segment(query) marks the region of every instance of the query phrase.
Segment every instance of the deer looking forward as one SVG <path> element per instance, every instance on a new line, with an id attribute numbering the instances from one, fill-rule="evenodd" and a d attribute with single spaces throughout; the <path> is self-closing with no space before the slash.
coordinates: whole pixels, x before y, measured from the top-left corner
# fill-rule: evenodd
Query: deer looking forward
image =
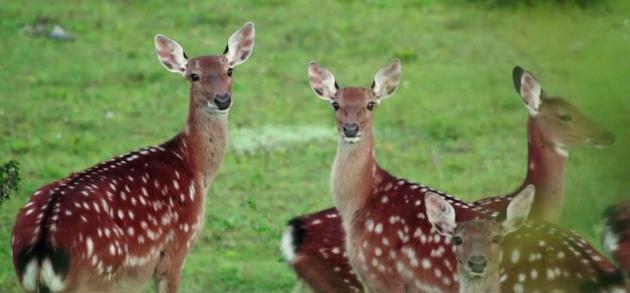
<path id="1" fill-rule="evenodd" d="M 319 65 L 311 63 L 308 69 L 311 87 L 318 96 L 331 104 L 335 112 L 339 137 L 337 152 L 332 168 L 331 185 L 334 201 L 341 217 L 346 237 L 345 244 L 349 262 L 366 292 L 457 292 L 456 258 L 450 240 L 435 231 L 426 216 L 425 194 L 430 191 L 440 196 L 453 206 L 458 222 L 490 217 L 495 213 L 481 207 L 471 205 L 450 195 L 421 184 L 412 183 L 389 174 L 376 163 L 374 149 L 373 112 L 379 103 L 394 93 L 400 80 L 401 66 L 400 61 L 395 60 L 378 71 L 370 88 L 356 87 L 339 88 L 332 73 Z M 532 262 L 537 262 L 537 270 L 549 271 L 549 279 L 537 279 L 527 284 L 527 290 L 545 290 L 544 281 L 555 280 L 559 289 L 569 291 L 586 285 L 596 289 L 612 284 L 598 280 L 616 272 L 615 267 L 582 239 L 575 237 L 580 242 L 564 244 L 564 240 L 570 238 L 565 234 L 553 234 L 558 230 L 549 228 L 542 233 L 529 232 L 519 236 L 540 245 L 527 250 L 533 255 Z M 515 273 L 514 267 L 522 268 L 525 264 L 516 256 L 513 263 L 502 263 L 505 270 L 505 282 L 501 287 L 518 292 L 524 287 L 521 276 Z M 551 263 L 541 257 L 548 252 L 566 248 L 577 254 L 580 258 L 568 258 L 565 252 Z M 564 272 L 579 269 L 580 275 L 572 278 Z M 518 239 L 510 252 L 519 257 Z M 532 226 L 531 230 L 536 231 L 537 227 Z M 549 235 L 560 235 L 554 238 Z"/>
<path id="2" fill-rule="evenodd" d="M 455 248 L 455 253 L 457 260 L 457 270 L 459 278 L 459 293 L 500 293 L 500 276 L 499 271 L 501 256 L 500 244 L 506 235 L 519 229 L 528 216 L 534 196 L 534 185 L 529 185 L 514 197 L 508 206 L 504 221 L 500 222 L 495 219 L 479 219 L 456 223 L 454 208 L 445 200 L 438 195 L 431 192 L 426 193 L 425 197 L 427 217 L 435 229 L 450 239 Z"/>
<path id="3" fill-rule="evenodd" d="M 155 46 L 158 58 L 167 70 L 183 75 L 190 83 L 188 120 L 184 129 L 173 138 L 165 143 L 119 156 L 42 187 L 33 193 L 25 207 L 20 210 L 13 230 L 12 243 L 13 262 L 20 283 L 27 292 L 126 292 L 139 290 L 152 276 L 155 280 L 157 292 L 177 293 L 180 280 L 180 274 L 186 255 L 193 245 L 203 225 L 205 194 L 223 160 L 227 136 L 227 115 L 232 104 L 232 69 L 247 60 L 253 51 L 255 32 L 253 23 L 247 23 L 232 35 L 223 54 L 189 59 L 180 44 L 161 35 L 155 36 Z"/>
<path id="4" fill-rule="evenodd" d="M 550 97 L 542 93 L 540 84 L 532 74 L 517 66 L 512 71 L 513 84 L 528 112 L 528 118 L 526 123 L 528 148 L 527 173 L 523 181 L 516 190 L 504 196 L 487 197 L 473 203 L 493 212 L 501 212 L 505 210 L 512 197 L 522 191 L 525 186 L 532 184 L 536 187 L 535 203 L 529 217 L 540 220 L 554 221 L 559 219 L 564 196 L 564 173 L 567 154 L 570 149 L 581 146 L 604 146 L 613 142 L 613 136 L 584 114 L 566 99 L 559 97 Z M 338 213 L 334 207 L 316 213 L 300 216 L 291 220 L 283 237 L 282 250 L 286 259 L 301 279 L 317 292 L 330 292 L 332 287 L 337 292 L 357 292 L 358 282 L 348 262 L 344 247 L 344 233 Z M 341 248 L 343 253 L 331 253 Z"/>

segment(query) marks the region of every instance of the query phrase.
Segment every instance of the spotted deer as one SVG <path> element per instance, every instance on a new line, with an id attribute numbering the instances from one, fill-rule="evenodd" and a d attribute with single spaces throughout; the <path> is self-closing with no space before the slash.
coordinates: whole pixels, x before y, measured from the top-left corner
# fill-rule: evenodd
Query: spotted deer
<path id="1" fill-rule="evenodd" d="M 522 187 L 528 184 L 533 184 L 537 190 L 532 209 L 531 218 L 539 221 L 558 222 L 564 205 L 564 187 L 565 167 L 569 154 L 569 149 L 581 146 L 590 146 L 601 147 L 611 144 L 614 140 L 614 136 L 586 116 L 576 107 L 563 98 L 546 95 L 534 75 L 519 67 L 515 67 L 513 71 L 513 82 L 516 90 L 520 95 L 529 113 L 527 124 L 528 146 L 528 154 L 527 175 L 521 187 L 514 192 L 506 196 L 491 197 L 482 199 L 473 204 L 496 210 L 503 210 Z"/>
<path id="2" fill-rule="evenodd" d="M 159 61 L 168 70 L 182 75 L 190 82 L 188 119 L 184 128 L 173 138 L 162 144 L 141 149 L 98 164 L 90 168 L 44 186 L 33 193 L 28 202 L 19 212 L 13 231 L 11 244 L 15 269 L 21 286 L 28 292 L 138 292 L 151 277 L 155 279 L 156 291 L 172 293 L 177 292 L 180 281 L 180 274 L 186 255 L 192 247 L 203 226 L 205 195 L 223 160 L 226 147 L 228 113 L 232 104 L 232 72 L 234 67 L 246 61 L 251 54 L 254 44 L 255 31 L 253 23 L 247 23 L 229 38 L 224 54 L 189 59 L 178 43 L 161 35 L 155 36 L 155 47 Z"/>
<path id="3" fill-rule="evenodd" d="M 522 191 L 525 186 L 532 184 L 537 188 L 535 199 L 538 203 L 532 210 L 543 211 L 532 216 L 541 220 L 557 220 L 561 209 L 551 210 L 545 206 L 547 201 L 556 202 L 556 206 L 561 203 L 564 196 L 564 173 L 568 150 L 580 146 L 604 146 L 613 142 L 613 136 L 583 114 L 565 99 L 558 97 L 548 97 L 542 94 L 542 89 L 539 95 L 531 95 L 527 89 L 540 86 L 532 74 L 516 66 L 512 73 L 514 86 L 528 109 L 528 119 L 526 124 L 528 146 L 527 173 L 521 185 L 508 195 L 488 197 L 477 201 L 473 204 L 495 212 L 500 212 L 505 210 L 512 197 Z M 333 254 L 329 253 L 334 247 L 344 247 L 344 232 L 339 218 L 334 216 L 339 214 L 334 207 L 322 211 L 297 217 L 290 221 L 286 231 L 283 235 L 282 248 L 285 258 L 301 279 L 317 292 L 330 292 L 332 291 L 316 288 L 338 288 L 336 292 L 357 292 L 357 281 L 344 254 Z M 529 105 L 526 101 L 540 100 L 531 104 L 536 106 L 536 112 L 530 110 Z M 321 252 L 326 252 L 325 258 Z"/>
<path id="4" fill-rule="evenodd" d="M 608 207 L 604 215 L 603 246 L 606 251 L 613 256 L 614 259 L 625 273 L 626 283 L 626 291 L 630 293 L 630 208 L 630 201 L 626 201 Z"/>
<path id="5" fill-rule="evenodd" d="M 365 292 L 455 292 L 458 288 L 458 277 L 456 271 L 456 259 L 450 239 L 438 233 L 427 219 L 425 197 L 426 192 L 432 192 L 445 199 L 453 208 L 458 222 L 491 217 L 497 214 L 480 206 L 471 205 L 453 196 L 425 185 L 411 182 L 395 177 L 379 166 L 375 158 L 373 114 L 378 105 L 396 91 L 400 80 L 401 62 L 396 59 L 376 73 L 371 88 L 355 87 L 339 88 L 332 73 L 314 62 L 309 65 L 310 84 L 316 95 L 330 103 L 335 111 L 339 141 L 331 175 L 331 187 L 334 201 L 341 217 L 345 235 L 345 246 L 349 261 Z M 611 282 L 599 282 L 603 278 L 614 273 L 614 267 L 585 242 L 579 242 L 574 249 L 582 258 L 562 258 L 549 262 L 542 258 L 543 252 L 560 249 L 563 243 L 554 242 L 544 247 L 546 234 L 524 233 L 529 242 L 544 244 L 539 248 L 532 251 L 538 254 L 532 261 L 538 261 L 540 270 L 551 270 L 551 278 L 565 278 L 565 271 L 574 270 L 577 263 L 583 271 L 580 277 L 589 278 L 583 282 L 572 280 L 571 284 L 602 286 L 609 286 Z M 505 279 L 509 281 L 520 276 L 517 272 L 524 266 L 518 259 L 505 267 Z M 544 230 L 550 234 L 556 230 Z M 574 288 L 569 283 L 566 288 Z M 547 287 L 537 287 L 538 291 Z"/>
<path id="6" fill-rule="evenodd" d="M 507 207 L 505 219 L 501 221 L 494 219 L 478 219 L 456 223 L 454 208 L 448 202 L 438 195 L 431 192 L 425 194 L 426 211 L 429 222 L 433 225 L 434 229 L 450 239 L 453 245 L 457 262 L 457 273 L 459 277 L 459 293 L 501 293 L 499 270 L 501 257 L 501 243 L 505 236 L 518 230 L 529 214 L 534 196 L 534 185 L 529 185 L 515 196 Z"/>

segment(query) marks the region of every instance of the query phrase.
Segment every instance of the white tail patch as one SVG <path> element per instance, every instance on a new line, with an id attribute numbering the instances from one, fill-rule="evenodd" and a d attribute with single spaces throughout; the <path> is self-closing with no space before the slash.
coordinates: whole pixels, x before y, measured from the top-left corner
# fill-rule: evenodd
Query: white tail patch
<path id="1" fill-rule="evenodd" d="M 52 292 L 58 292 L 64 290 L 64 284 L 63 280 L 59 275 L 55 274 L 52 264 L 49 258 L 45 258 L 42 263 L 41 273 L 41 282 Z"/>
<path id="2" fill-rule="evenodd" d="M 281 241 L 281 251 L 285 259 L 288 263 L 293 263 L 293 262 L 295 258 L 295 248 L 293 245 L 293 228 L 292 226 L 288 226 L 283 233 Z"/>
<path id="3" fill-rule="evenodd" d="M 37 281 L 38 277 L 39 269 L 38 263 L 36 259 L 32 259 L 27 265 L 23 274 L 22 279 L 22 284 L 25 290 L 30 291 L 35 291 L 37 288 Z"/>

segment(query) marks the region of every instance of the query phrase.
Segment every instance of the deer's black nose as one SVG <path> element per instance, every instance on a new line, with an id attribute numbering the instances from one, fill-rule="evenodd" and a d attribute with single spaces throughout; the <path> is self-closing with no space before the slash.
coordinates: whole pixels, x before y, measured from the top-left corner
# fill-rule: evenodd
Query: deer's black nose
<path id="1" fill-rule="evenodd" d="M 227 93 L 223 95 L 216 95 L 213 100 L 215 104 L 219 110 L 224 110 L 229 108 L 231 104 L 231 95 Z"/>
<path id="2" fill-rule="evenodd" d="M 359 131 L 359 124 L 355 123 L 344 123 L 342 127 L 344 135 L 349 138 L 351 138 L 356 137 Z"/>
<path id="3" fill-rule="evenodd" d="M 487 258 L 481 255 L 473 255 L 468 258 L 468 265 L 471 270 L 476 273 L 483 273 L 487 265 Z"/>

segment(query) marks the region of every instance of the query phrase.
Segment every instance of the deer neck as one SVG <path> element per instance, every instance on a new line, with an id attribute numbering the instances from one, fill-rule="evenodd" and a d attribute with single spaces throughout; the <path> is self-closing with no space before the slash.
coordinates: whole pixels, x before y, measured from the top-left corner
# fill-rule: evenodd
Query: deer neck
<path id="1" fill-rule="evenodd" d="M 541 211 L 542 217 L 548 220 L 556 220 L 562 207 L 564 199 L 564 184 L 565 166 L 568 155 L 565 151 L 559 149 L 543 137 L 540 123 L 533 118 L 529 118 L 528 123 L 528 164 L 527 175 L 522 187 L 524 187 L 529 184 L 533 184 L 536 189 L 536 195 L 532 211 Z"/>
<path id="2" fill-rule="evenodd" d="M 500 293 L 500 281 L 499 274 L 498 270 L 494 270 L 493 272 L 489 272 L 484 276 L 480 278 L 471 278 L 466 274 L 468 273 L 458 269 L 458 274 L 460 279 L 459 286 L 459 293 Z"/>
<path id="3" fill-rule="evenodd" d="M 194 106 L 192 96 L 190 109 L 186 127 L 179 133 L 179 145 L 194 177 L 200 180 L 203 185 L 204 189 L 208 188 L 222 163 L 224 158 L 227 142 L 227 131 L 228 127 L 227 114 L 211 114 L 205 110 L 205 106 L 195 105 Z"/>
<path id="4" fill-rule="evenodd" d="M 364 133 L 362 138 L 359 142 L 352 144 L 347 143 L 340 139 L 338 144 L 337 153 L 333 164 L 331 178 L 331 187 L 334 200 L 337 208 L 341 215 L 345 225 L 349 224 L 356 213 L 362 208 L 370 194 L 375 183 L 375 177 L 378 167 L 375 158 L 374 149 L 374 139 L 373 128 L 368 128 Z"/>

